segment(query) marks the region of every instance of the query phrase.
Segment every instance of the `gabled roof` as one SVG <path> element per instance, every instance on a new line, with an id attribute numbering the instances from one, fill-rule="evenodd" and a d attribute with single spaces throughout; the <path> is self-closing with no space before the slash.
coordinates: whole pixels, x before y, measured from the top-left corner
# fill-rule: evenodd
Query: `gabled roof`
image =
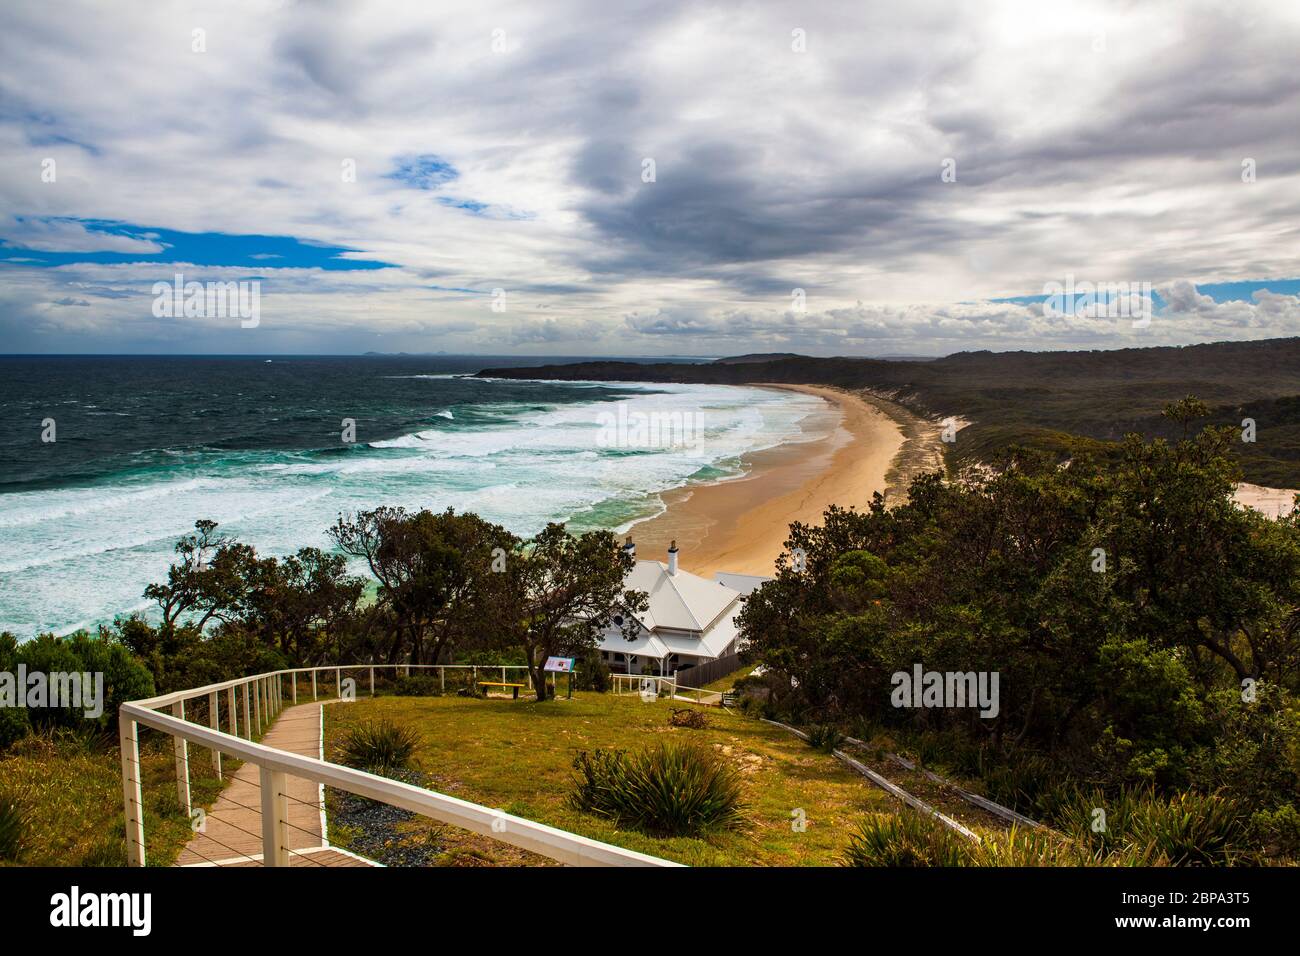
<path id="1" fill-rule="evenodd" d="M 769 576 L 761 576 L 719 571 L 714 573 L 714 580 L 737 591 L 742 597 L 747 597 L 764 583 L 774 579 Z"/>
<path id="2" fill-rule="evenodd" d="M 680 569 L 674 574 L 669 574 L 665 563 L 653 560 L 638 560 L 625 580 L 625 588 L 645 592 L 648 596 L 649 610 L 638 616 L 649 629 L 666 628 L 689 631 L 705 631 L 738 599 L 739 593 L 734 589 Z"/>

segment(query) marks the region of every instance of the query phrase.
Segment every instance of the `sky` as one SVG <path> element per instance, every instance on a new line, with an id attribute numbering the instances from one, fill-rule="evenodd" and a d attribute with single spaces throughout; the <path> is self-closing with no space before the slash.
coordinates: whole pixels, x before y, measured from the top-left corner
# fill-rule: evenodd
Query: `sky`
<path id="1" fill-rule="evenodd" d="M 0 352 L 298 354 L 385 352 L 640 356 L 792 351 L 818 355 L 938 355 L 973 349 L 1113 348 L 1300 335 L 1300 3 L 1272 2 L 699 3 L 688 0 L 557 0 L 539 3 L 252 2 L 120 4 L 7 0 L 0 10 Z M 159 309 L 160 286 L 242 281 L 258 292 L 255 323 L 209 305 L 192 316 Z M 1049 287 L 1088 283 L 1136 283 L 1150 321 L 1072 306 L 1044 309 Z"/>

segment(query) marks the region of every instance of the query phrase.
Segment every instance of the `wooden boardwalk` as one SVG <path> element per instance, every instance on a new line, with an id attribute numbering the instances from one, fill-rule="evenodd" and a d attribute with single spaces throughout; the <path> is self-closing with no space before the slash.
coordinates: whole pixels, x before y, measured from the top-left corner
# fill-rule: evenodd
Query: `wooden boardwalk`
<path id="1" fill-rule="evenodd" d="M 263 857 L 260 776 L 258 767 L 247 762 L 233 775 L 206 815 L 203 831 L 195 834 L 178 857 L 176 866 L 261 866 Z M 328 845 L 321 787 L 313 782 L 293 776 L 288 778 L 289 866 L 372 866 L 379 865 Z M 321 757 L 322 704 L 314 703 L 286 707 L 259 742 L 267 746 L 310 757 Z"/>

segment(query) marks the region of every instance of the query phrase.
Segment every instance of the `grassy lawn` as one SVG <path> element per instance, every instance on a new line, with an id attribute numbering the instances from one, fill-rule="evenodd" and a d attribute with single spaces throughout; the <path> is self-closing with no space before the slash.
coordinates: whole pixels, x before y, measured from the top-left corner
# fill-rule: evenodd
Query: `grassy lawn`
<path id="1" fill-rule="evenodd" d="M 669 726 L 671 709 L 689 706 L 680 702 L 643 703 L 639 697 L 618 697 L 587 692 L 572 699 L 538 703 L 531 700 L 383 697 L 325 709 L 327 755 L 350 725 L 383 716 L 413 728 L 421 735 L 415 767 L 426 774 L 431 789 L 600 840 L 691 865 L 833 865 L 839 862 L 854 822 L 866 812 L 892 812 L 894 801 L 857 774 L 780 729 L 715 708 L 705 708 L 711 725 L 702 731 Z M 657 838 L 619 828 L 606 819 L 568 807 L 573 758 L 580 749 L 640 749 L 666 736 L 695 741 L 715 749 L 742 772 L 748 825 L 743 831 L 714 833 L 707 838 Z M 453 854 L 494 863 L 537 862 L 495 841 L 457 831 Z M 808 823 L 802 833 L 791 827 L 799 809 Z"/>
<path id="2" fill-rule="evenodd" d="M 0 756 L 0 787 L 17 801 L 28 819 L 17 866 L 126 866 L 121 766 L 115 739 L 110 747 L 80 739 L 62 738 L 33 733 Z M 178 808 L 171 740 L 149 731 L 141 731 L 142 794 L 144 803 L 146 859 L 150 865 L 171 865 L 191 835 L 190 822 Z M 190 747 L 191 797 L 194 806 L 210 806 L 219 789 L 207 750 Z"/>
<path id="3" fill-rule="evenodd" d="M 706 685 L 700 689 L 720 693 L 731 689 L 737 681 L 748 676 L 755 668 L 757 664 L 751 664 Z"/>

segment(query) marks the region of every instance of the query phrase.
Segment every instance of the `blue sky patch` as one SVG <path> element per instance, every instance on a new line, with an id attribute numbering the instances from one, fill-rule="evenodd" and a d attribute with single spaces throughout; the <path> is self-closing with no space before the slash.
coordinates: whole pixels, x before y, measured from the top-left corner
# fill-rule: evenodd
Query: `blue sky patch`
<path id="1" fill-rule="evenodd" d="M 1197 288 L 1200 293 L 1209 296 L 1216 302 L 1235 301 L 1251 301 L 1253 293 L 1260 290 L 1266 290 L 1275 294 L 1286 295 L 1300 295 L 1300 277 L 1290 279 L 1256 280 L 1246 280 L 1220 283 L 1198 284 Z"/>
<path id="2" fill-rule="evenodd" d="M 369 270 L 391 267 L 391 262 L 344 258 L 342 254 L 359 251 L 285 236 L 247 235 L 219 233 L 189 233 L 105 220 L 83 219 L 64 219 L 82 225 L 91 232 L 135 238 L 147 238 L 164 247 L 160 252 L 50 251 L 27 248 L 16 242 L 5 242 L 0 252 L 0 261 L 50 267 L 74 263 L 183 262 L 199 265 L 269 268 L 316 268 L 332 271 Z"/>
<path id="3" fill-rule="evenodd" d="M 468 199 L 458 199 L 445 196 L 440 196 L 437 201 L 442 205 L 467 211 L 479 216 L 488 209 L 488 204 Z"/>
<path id="4" fill-rule="evenodd" d="M 1209 297 L 1216 303 L 1235 301 L 1251 302 L 1254 292 L 1264 290 L 1281 295 L 1300 295 L 1300 277 L 1291 279 L 1247 280 L 1217 283 L 1194 283 L 1198 292 Z M 989 302 L 1028 305 L 1041 304 L 1050 297 L 1043 294 L 988 299 Z M 1166 303 L 1159 293 L 1153 291 L 1152 296 L 1153 307 L 1157 310 L 1163 308 Z M 1104 294 L 1098 296 L 1098 300 L 1103 302 L 1107 299 Z"/>
<path id="5" fill-rule="evenodd" d="M 386 178 L 392 179 L 414 188 L 425 190 L 435 189 L 458 178 L 460 174 L 452 164 L 433 154 L 417 154 L 396 158 L 394 171 L 386 174 Z"/>

